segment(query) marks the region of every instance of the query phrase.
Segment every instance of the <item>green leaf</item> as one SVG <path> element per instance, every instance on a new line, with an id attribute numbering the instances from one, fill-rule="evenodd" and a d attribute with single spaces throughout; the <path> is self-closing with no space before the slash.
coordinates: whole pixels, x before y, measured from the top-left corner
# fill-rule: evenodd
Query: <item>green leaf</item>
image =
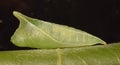
<path id="1" fill-rule="evenodd" d="M 0 65 L 120 65 L 120 43 L 116 43 L 116 44 L 103 45 L 93 46 L 77 48 L 71 48 L 55 49 L 45 49 L 29 50 L 24 50 L 8 51 L 0 51 Z"/>
<path id="2" fill-rule="evenodd" d="M 17 17 L 19 19 L 20 23 L 19 27 L 14 34 L 11 39 L 12 42 L 16 45 L 21 47 L 25 47 L 40 48 L 59 48 L 70 47 L 74 47 L 87 46 L 96 44 L 100 43 L 101 44 L 106 44 L 103 40 L 99 39 L 99 38 L 85 32 L 80 30 L 78 30 L 74 28 L 63 25 L 55 24 L 56 23 L 51 23 L 44 21 L 28 17 L 18 12 L 14 11 L 13 13 L 15 17 Z"/>

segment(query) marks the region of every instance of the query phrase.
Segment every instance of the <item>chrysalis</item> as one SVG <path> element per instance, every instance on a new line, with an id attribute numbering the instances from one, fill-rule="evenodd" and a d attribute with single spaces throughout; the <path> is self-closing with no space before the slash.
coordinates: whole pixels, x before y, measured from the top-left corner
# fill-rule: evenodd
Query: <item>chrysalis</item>
<path id="1" fill-rule="evenodd" d="M 85 46 L 97 44 L 97 43 L 106 44 L 104 41 L 99 38 L 85 32 L 74 28 L 68 26 L 62 25 L 57 24 L 48 22 L 41 20 L 40 20 L 26 16 L 16 11 L 13 12 L 13 13 L 15 17 L 17 17 L 19 19 L 20 23 L 19 27 L 17 29 L 14 34 L 11 38 L 11 40 L 13 43 L 14 44 L 21 47 L 25 47 L 40 48 L 57 48 L 72 47 L 76 47 Z"/>

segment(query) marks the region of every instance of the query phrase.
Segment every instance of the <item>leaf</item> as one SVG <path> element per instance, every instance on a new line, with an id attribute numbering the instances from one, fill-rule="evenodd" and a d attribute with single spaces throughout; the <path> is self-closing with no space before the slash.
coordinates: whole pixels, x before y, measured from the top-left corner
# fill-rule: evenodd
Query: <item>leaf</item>
<path id="1" fill-rule="evenodd" d="M 45 49 L 29 50 L 24 50 L 8 51 L 0 51 L 0 65 L 120 65 L 120 43 L 114 43 L 116 44 L 103 45 L 93 46 L 77 48 L 71 48 L 55 49 Z"/>
<path id="2" fill-rule="evenodd" d="M 101 44 L 106 44 L 103 40 L 99 39 L 99 38 L 85 32 L 80 30 L 78 30 L 74 28 L 63 25 L 55 24 L 56 23 L 51 23 L 36 19 L 28 17 L 18 12 L 14 11 L 13 13 L 15 17 L 16 17 L 20 20 L 20 24 L 19 27 L 14 34 L 11 39 L 12 42 L 16 45 L 21 47 L 25 47 L 40 48 L 59 48 L 70 47 L 74 47 L 87 46 L 96 44 L 100 43 Z"/>

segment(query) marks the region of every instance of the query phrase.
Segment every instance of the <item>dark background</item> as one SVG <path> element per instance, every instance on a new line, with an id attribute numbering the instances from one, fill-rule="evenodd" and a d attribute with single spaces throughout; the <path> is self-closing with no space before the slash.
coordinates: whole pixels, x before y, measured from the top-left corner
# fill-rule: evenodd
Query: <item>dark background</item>
<path id="1" fill-rule="evenodd" d="M 43 20 L 52 22 L 60 24 L 69 25 L 67 26 L 75 27 L 75 28 L 83 30 L 92 34 L 99 37 L 104 40 L 108 43 L 116 42 L 120 42 L 120 22 L 119 24 L 120 20 L 120 0 L 1 0 L 0 3 L 0 50 L 6 50 L 23 49 L 29 49 L 27 48 L 20 48 L 13 45 L 10 41 L 10 37 L 11 37 L 18 26 L 19 24 L 18 20 L 12 15 L 12 12 L 15 10 L 25 14 L 28 16 L 36 18 Z"/>

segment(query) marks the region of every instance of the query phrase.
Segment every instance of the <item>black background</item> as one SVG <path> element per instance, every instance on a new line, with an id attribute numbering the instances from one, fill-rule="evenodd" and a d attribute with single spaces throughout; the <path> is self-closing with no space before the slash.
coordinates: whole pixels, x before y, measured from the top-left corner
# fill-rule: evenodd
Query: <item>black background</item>
<path id="1" fill-rule="evenodd" d="M 6 50 L 23 49 L 29 49 L 27 48 L 20 48 L 13 45 L 10 41 L 10 37 L 11 37 L 18 26 L 19 24 L 18 20 L 12 15 L 12 12 L 15 10 L 25 14 L 28 16 L 36 18 L 47 21 L 53 22 L 59 24 L 67 25 L 75 28 L 83 30 L 92 34 L 99 37 L 104 40 L 108 43 L 116 42 L 120 42 L 120 21 L 119 14 L 120 16 L 120 1 L 118 0 L 1 0 L 0 3 L 0 50 Z"/>

